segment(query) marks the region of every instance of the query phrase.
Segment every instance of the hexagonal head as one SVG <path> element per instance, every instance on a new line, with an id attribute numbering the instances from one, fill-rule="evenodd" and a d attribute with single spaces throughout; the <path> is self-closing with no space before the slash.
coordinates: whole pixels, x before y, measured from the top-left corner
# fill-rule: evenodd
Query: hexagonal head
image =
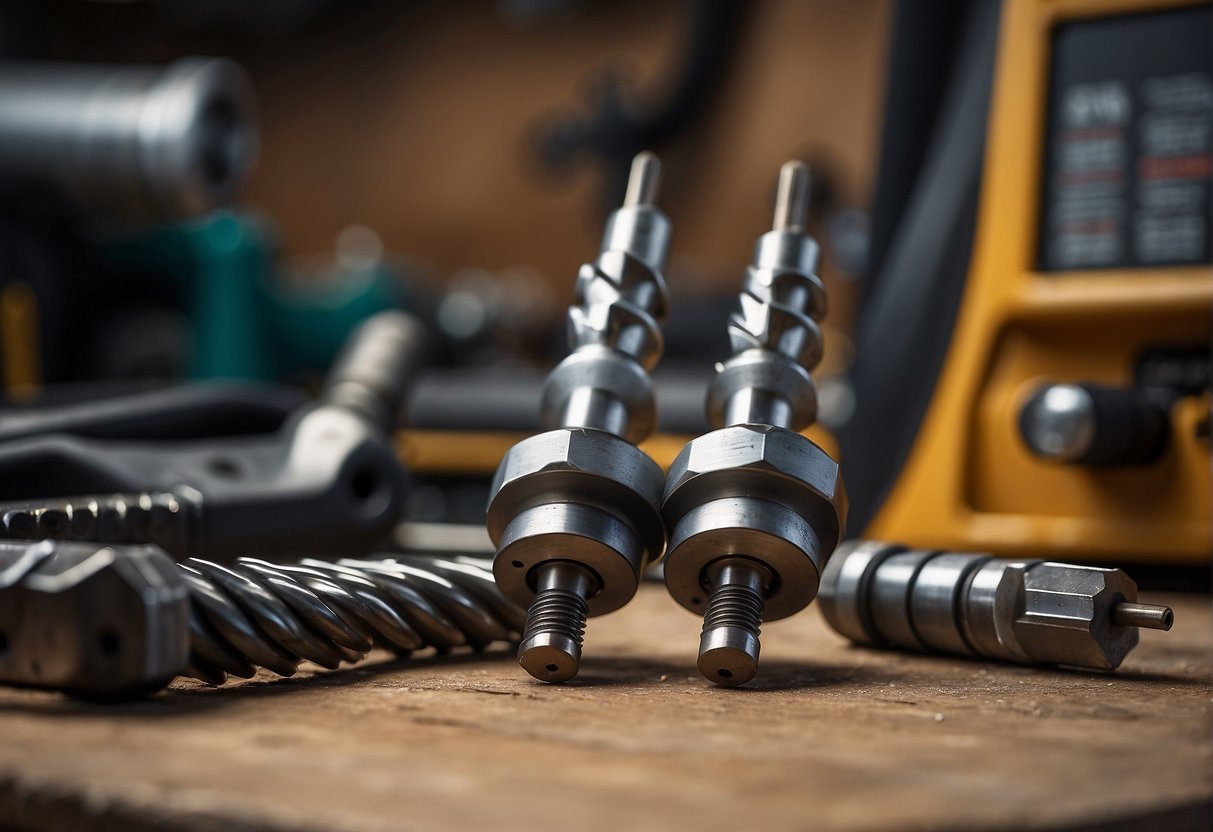
<path id="1" fill-rule="evenodd" d="M 746 495 L 786 505 L 808 521 L 824 545 L 831 551 L 839 541 L 846 520 L 847 498 L 838 463 L 807 437 L 782 428 L 763 425 L 738 425 L 720 429 L 704 435 L 686 445 L 672 464 L 667 474 L 662 511 L 670 528 L 689 511 L 702 503 L 725 496 Z"/>
<path id="2" fill-rule="evenodd" d="M 1123 570 L 1081 565 L 1045 562 L 1034 565 L 1025 572 L 1023 594 L 1024 611 L 1017 617 L 1013 628 L 1016 640 L 1033 661 L 1114 670 L 1139 640 L 1136 627 L 1117 626 L 1112 620 L 1112 611 L 1119 602 L 1137 600 L 1136 583 Z"/>

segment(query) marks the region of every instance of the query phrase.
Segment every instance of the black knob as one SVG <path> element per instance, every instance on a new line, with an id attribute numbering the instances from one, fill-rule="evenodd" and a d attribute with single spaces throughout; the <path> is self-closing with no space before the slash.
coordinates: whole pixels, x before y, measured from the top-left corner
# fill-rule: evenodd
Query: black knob
<path id="1" fill-rule="evenodd" d="M 1019 430 L 1026 445 L 1035 456 L 1055 462 L 1089 465 L 1134 465 L 1147 464 L 1157 459 L 1165 447 L 1169 425 L 1168 407 L 1161 397 L 1145 390 L 1112 388 L 1091 384 L 1066 384 L 1046 384 L 1029 398 L 1020 411 Z"/>

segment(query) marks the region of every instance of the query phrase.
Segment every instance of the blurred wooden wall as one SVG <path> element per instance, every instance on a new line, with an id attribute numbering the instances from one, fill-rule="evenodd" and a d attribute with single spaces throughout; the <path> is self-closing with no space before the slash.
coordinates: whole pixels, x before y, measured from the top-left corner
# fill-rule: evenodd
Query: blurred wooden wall
<path id="1" fill-rule="evenodd" d="M 231 54 L 253 74 L 262 113 L 263 155 L 247 198 L 274 217 L 291 252 L 303 254 L 329 248 L 339 230 L 354 222 L 374 227 L 391 251 L 425 257 L 447 273 L 468 265 L 494 269 L 529 263 L 566 295 L 578 265 L 596 252 L 603 214 L 602 169 L 588 162 L 555 179 L 538 164 L 533 138 L 536 127 L 557 111 L 584 111 L 587 105 L 586 85 L 607 66 L 629 66 L 640 94 L 663 92 L 686 47 L 689 4 L 670 0 L 586 3 L 581 13 L 527 27 L 505 22 L 492 2 L 348 3 L 349 12 L 283 37 L 252 37 L 214 31 L 165 39 L 149 4 L 122 6 L 59 1 L 63 22 L 76 35 L 59 43 L 59 53 L 86 58 L 163 60 L 185 53 Z M 865 205 L 875 177 L 890 0 L 762 0 L 750 3 L 727 83 L 704 119 L 662 153 L 669 169 L 661 202 L 675 222 L 674 257 L 687 271 L 732 286 L 769 219 L 774 178 L 780 162 L 793 155 L 830 159 L 843 200 Z"/>

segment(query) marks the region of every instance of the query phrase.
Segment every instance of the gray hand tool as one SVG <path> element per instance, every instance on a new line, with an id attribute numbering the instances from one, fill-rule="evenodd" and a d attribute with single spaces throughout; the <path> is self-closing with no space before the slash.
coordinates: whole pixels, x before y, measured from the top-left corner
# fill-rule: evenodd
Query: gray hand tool
<path id="1" fill-rule="evenodd" d="M 609 217 L 598 259 L 582 267 L 577 280 L 577 304 L 569 309 L 569 339 L 573 352 L 548 376 L 541 408 L 545 425 L 553 429 L 519 442 L 504 457 L 494 479 L 485 522 L 497 550 L 493 572 L 506 597 L 530 608 L 518 661 L 534 678 L 561 683 L 578 674 L 586 619 L 622 608 L 635 594 L 645 567 L 662 555 L 665 537 L 658 507 L 663 479 L 661 468 L 635 445 L 654 429 L 655 407 L 649 374 L 661 355 L 663 343 L 658 321 L 665 317 L 668 296 L 662 274 L 669 246 L 670 223 L 655 205 L 659 165 L 655 156 L 644 152 L 635 158 L 624 205 Z"/>
<path id="2" fill-rule="evenodd" d="M 784 618 L 804 608 L 816 597 L 821 566 L 838 542 L 845 521 L 846 497 L 837 462 L 800 432 L 816 417 L 816 393 L 809 371 L 821 359 L 822 335 L 817 322 L 825 315 L 825 287 L 816 275 L 819 247 L 804 229 L 809 193 L 808 169 L 800 162 L 788 162 L 781 170 L 773 230 L 760 238 L 728 331 L 735 354 L 719 368 L 709 390 L 707 406 L 710 423 L 719 428 L 685 445 L 668 471 L 662 510 L 670 535 L 665 567 L 666 584 L 675 601 L 704 618 L 697 666 L 706 678 L 725 687 L 743 684 L 757 673 L 761 621 Z"/>
<path id="3" fill-rule="evenodd" d="M 491 573 L 474 559 L 417 555 L 279 564 L 244 558 L 229 567 L 194 559 L 178 564 L 153 546 L 103 546 L 73 542 L 43 541 L 36 543 L 0 542 L 0 683 L 56 689 L 79 696 L 118 699 L 155 691 L 180 674 L 220 685 L 229 675 L 249 679 L 259 667 L 290 677 L 304 660 L 329 668 L 360 659 L 373 647 L 385 648 L 402 657 L 428 646 L 443 654 L 463 645 L 476 650 L 517 637 L 526 614 L 497 592 Z"/>
<path id="4" fill-rule="evenodd" d="M 1063 665 L 1099 669 L 1115 669 L 1138 642 L 1138 627 L 1169 631 L 1174 621 L 1170 607 L 1137 603 L 1137 584 L 1120 569 L 1034 560 L 998 560 L 989 555 L 920 550 L 876 541 L 848 541 L 835 552 L 824 572 L 821 589 L 821 609 L 831 627 L 857 644 L 956 654 L 1014 662 Z"/>
<path id="5" fill-rule="evenodd" d="M 369 552 L 382 543 L 399 517 L 404 499 L 404 476 L 392 444 L 392 431 L 421 357 L 421 327 L 411 316 L 391 310 L 368 319 L 351 335 L 319 401 L 299 411 L 274 434 L 175 441 L 109 441 L 62 434 L 27 437 L 0 445 L 0 468 L 7 488 L 25 490 L 33 499 L 0 504 L 0 537 L 15 539 L 59 538 L 112 543 L 155 543 L 173 555 L 228 559 L 241 555 L 342 554 Z M 54 496 L 92 493 L 104 496 Z"/>
<path id="6" fill-rule="evenodd" d="M 186 58 L 164 67 L 81 65 L 27 62 L 0 62 L 0 193 L 25 199 L 49 198 L 67 201 L 100 228 L 123 229 L 199 215 L 229 201 L 250 173 L 259 149 L 254 100 L 248 79 L 237 65 L 226 59 Z"/>

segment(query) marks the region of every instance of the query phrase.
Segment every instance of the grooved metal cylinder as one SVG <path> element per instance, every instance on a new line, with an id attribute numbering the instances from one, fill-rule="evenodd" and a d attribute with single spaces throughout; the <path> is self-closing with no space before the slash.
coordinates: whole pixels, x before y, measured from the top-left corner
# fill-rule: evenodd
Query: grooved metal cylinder
<path id="1" fill-rule="evenodd" d="M 826 567 L 821 584 L 821 608 L 829 625 L 857 644 L 956 654 L 1023 663 L 1053 664 L 1115 670 L 1138 641 L 1138 627 L 1169 630 L 1174 620 L 1170 607 L 1137 603 L 1137 586 L 1122 570 L 1035 560 L 999 560 L 990 555 L 920 550 L 874 541 L 849 541 L 838 548 Z"/>
<path id="2" fill-rule="evenodd" d="M 683 606 L 705 616 L 698 665 L 705 678 L 726 686 L 742 685 L 758 672 L 761 621 L 783 618 L 800 610 L 815 598 L 822 565 L 838 541 L 845 520 L 846 500 L 837 462 L 799 432 L 816 418 L 816 395 L 809 371 L 821 358 L 822 342 L 819 324 L 826 307 L 824 286 L 815 273 L 819 247 L 805 231 L 809 190 L 808 168 L 794 160 L 781 168 L 773 229 L 760 238 L 728 329 L 734 355 L 718 367 L 706 400 L 709 419 L 717 429 L 688 443 L 669 468 L 661 507 L 670 536 L 664 574 L 670 594 Z"/>
<path id="3" fill-rule="evenodd" d="M 257 156 L 259 140 L 251 85 L 241 68 L 227 59 L 185 58 L 166 66 L 81 65 L 0 61 L 0 192 L 34 198 L 44 193 L 66 200 L 85 214 L 91 225 L 108 229 L 133 227 L 196 216 L 228 202 L 248 177 Z"/>
<path id="4" fill-rule="evenodd" d="M 662 273 L 669 246 L 670 222 L 654 205 L 660 165 L 651 153 L 642 153 L 635 158 L 624 205 L 608 218 L 599 257 L 579 270 L 575 303 L 568 311 L 570 355 L 549 374 L 541 406 L 544 424 L 552 429 L 517 443 L 504 457 L 494 480 L 485 522 L 495 546 L 494 573 L 503 592 L 518 604 L 531 606 L 527 629 L 519 650 L 519 662 L 535 679 L 564 682 L 578 673 L 586 619 L 620 608 L 634 596 L 645 567 L 662 555 L 666 538 L 659 508 L 664 475 L 659 466 L 635 445 L 654 429 L 655 410 L 649 373 L 660 357 L 663 345 L 659 322 L 666 315 L 667 293 Z"/>

